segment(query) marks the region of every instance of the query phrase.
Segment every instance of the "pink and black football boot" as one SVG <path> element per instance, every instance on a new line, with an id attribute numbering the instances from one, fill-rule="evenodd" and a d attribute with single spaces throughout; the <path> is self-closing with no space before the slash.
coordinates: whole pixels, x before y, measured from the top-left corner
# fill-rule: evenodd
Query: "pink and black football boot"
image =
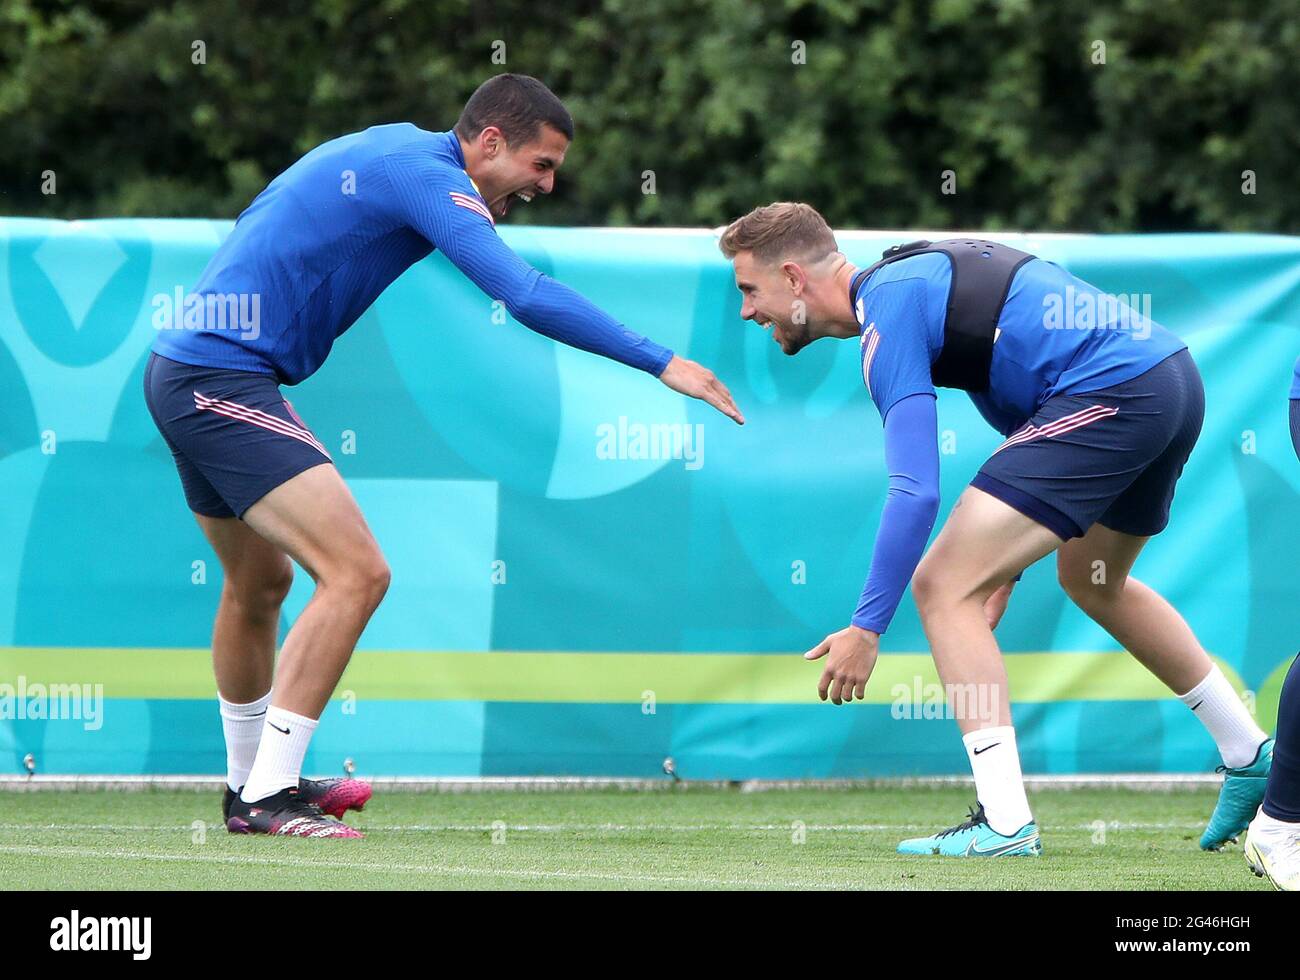
<path id="1" fill-rule="evenodd" d="M 360 838 L 364 836 L 360 831 L 324 814 L 318 806 L 307 801 L 298 787 L 289 787 L 271 796 L 253 803 L 246 803 L 236 795 L 230 802 L 226 826 L 229 832 L 234 833 L 313 838 Z"/>
<path id="2" fill-rule="evenodd" d="M 342 819 L 346 811 L 351 810 L 361 811 L 372 796 L 371 784 L 363 780 L 339 777 L 320 780 L 300 779 L 299 788 L 303 798 L 319 807 L 324 814 Z"/>
<path id="3" fill-rule="evenodd" d="M 335 778 L 316 780 L 301 778 L 298 786 L 304 800 L 317 806 L 326 814 L 341 820 L 347 810 L 361 811 L 373 795 L 370 784 L 362 780 L 350 778 Z M 238 794 L 227 786 L 224 791 L 222 807 L 223 819 L 229 821 L 231 803 Z"/>

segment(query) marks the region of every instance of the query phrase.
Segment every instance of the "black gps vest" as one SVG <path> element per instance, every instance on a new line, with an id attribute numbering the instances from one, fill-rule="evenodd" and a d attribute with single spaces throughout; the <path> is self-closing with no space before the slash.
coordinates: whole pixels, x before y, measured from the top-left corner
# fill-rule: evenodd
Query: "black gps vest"
<path id="1" fill-rule="evenodd" d="M 894 246 L 884 252 L 882 260 L 855 274 L 850 285 L 850 302 L 855 304 L 858 289 L 868 276 L 883 266 L 900 259 L 928 253 L 941 253 L 948 256 L 952 269 L 952 278 L 944 325 L 944 343 L 940 355 L 931 366 L 932 381 L 937 386 L 976 392 L 987 390 L 997 324 L 1016 271 L 1035 256 L 1001 244 L 982 240 L 953 239 L 936 242 L 922 241 Z"/>

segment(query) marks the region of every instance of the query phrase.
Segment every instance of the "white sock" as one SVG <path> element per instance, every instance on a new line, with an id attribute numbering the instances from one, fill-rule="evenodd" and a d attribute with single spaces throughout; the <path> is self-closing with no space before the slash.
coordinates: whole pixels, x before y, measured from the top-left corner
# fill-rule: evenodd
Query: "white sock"
<path id="1" fill-rule="evenodd" d="M 1264 812 L 1261 806 L 1250 825 L 1251 833 L 1268 837 L 1284 838 L 1297 836 L 1300 832 L 1300 822 L 1293 822 L 1283 821 L 1273 817 Z"/>
<path id="2" fill-rule="evenodd" d="M 1006 836 L 1013 834 L 1032 819 L 1024 787 L 1014 728 L 1009 726 L 982 729 L 965 735 L 963 741 L 975 780 L 978 801 L 983 805 L 986 817 L 994 830 Z"/>
<path id="3" fill-rule="evenodd" d="M 237 704 L 227 701 L 218 694 L 219 706 L 226 748 L 227 762 L 227 783 L 231 790 L 238 792 L 246 781 L 255 757 L 263 728 L 264 715 L 272 697 L 269 690 L 264 696 L 248 704 Z"/>
<path id="4" fill-rule="evenodd" d="M 1236 768 L 1247 766 L 1255 760 L 1260 746 L 1268 737 L 1255 722 L 1229 681 L 1216 663 L 1201 682 L 1190 691 L 1178 697 L 1189 707 L 1206 728 L 1215 741 L 1225 766 Z"/>
<path id="5" fill-rule="evenodd" d="M 284 789 L 298 785 L 306 752 L 318 721 L 294 713 L 273 705 L 267 709 L 256 757 L 241 795 L 242 800 L 249 803 L 264 799 Z"/>

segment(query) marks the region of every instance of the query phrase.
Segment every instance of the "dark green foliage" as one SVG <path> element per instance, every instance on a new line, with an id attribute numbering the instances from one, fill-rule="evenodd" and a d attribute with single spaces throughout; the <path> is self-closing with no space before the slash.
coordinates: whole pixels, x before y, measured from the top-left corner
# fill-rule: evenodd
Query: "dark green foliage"
<path id="1" fill-rule="evenodd" d="M 512 220 L 565 224 L 718 225 L 759 203 L 798 197 L 815 204 L 838 226 L 1072 230 L 1300 230 L 1300 195 L 1293 190 L 1300 136 L 1300 4 L 1293 0 L 1178 2 L 1174 0 L 783 0 L 565 0 L 549 3 L 500 0 L 286 0 L 273 4 L 234 0 L 71 2 L 5 0 L 0 6 L 0 213 L 57 216 L 234 216 L 269 179 L 318 142 L 374 123 L 407 119 L 431 129 L 449 128 L 475 85 L 504 69 L 537 75 L 566 100 L 579 130 L 554 199 L 512 214 Z M 41 194 L 41 174 L 57 175 L 57 195 Z M 1243 170 L 1256 174 L 1257 194 L 1242 194 Z M 955 172 L 957 194 L 940 193 L 946 170 Z M 494 41 L 505 42 L 505 65 L 492 63 Z M 206 45 L 206 65 L 191 61 L 194 42 Z M 644 171 L 654 171 L 656 194 L 643 194 Z M 1095 42 L 1105 43 L 1105 64 L 1096 64 Z"/>

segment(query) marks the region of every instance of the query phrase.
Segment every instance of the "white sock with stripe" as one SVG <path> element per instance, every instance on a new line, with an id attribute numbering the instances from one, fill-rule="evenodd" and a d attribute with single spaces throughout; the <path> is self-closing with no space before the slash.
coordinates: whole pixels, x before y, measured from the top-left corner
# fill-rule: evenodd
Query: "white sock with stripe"
<path id="1" fill-rule="evenodd" d="M 242 801 L 249 803 L 264 799 L 284 789 L 298 785 L 307 748 L 318 725 L 317 721 L 272 705 L 267 710 L 256 757 L 241 796 Z"/>
<path id="2" fill-rule="evenodd" d="M 256 755 L 262 732 L 265 714 L 271 700 L 271 691 L 255 701 L 245 704 L 231 703 L 218 695 L 219 706 L 227 755 L 227 785 L 237 793 L 246 781 Z"/>
<path id="3" fill-rule="evenodd" d="M 964 735 L 963 740 L 976 784 L 977 798 L 984 808 L 986 818 L 993 829 L 1004 836 L 1010 836 L 1033 819 L 1025 792 L 1014 728 L 1010 725 L 983 729 Z"/>
<path id="4" fill-rule="evenodd" d="M 1216 663 L 1203 680 L 1187 693 L 1179 696 L 1180 700 L 1189 707 L 1206 728 L 1215 741 L 1225 766 L 1238 768 L 1250 765 L 1255 760 L 1260 745 L 1269 737 L 1256 723 L 1237 693 Z"/>

